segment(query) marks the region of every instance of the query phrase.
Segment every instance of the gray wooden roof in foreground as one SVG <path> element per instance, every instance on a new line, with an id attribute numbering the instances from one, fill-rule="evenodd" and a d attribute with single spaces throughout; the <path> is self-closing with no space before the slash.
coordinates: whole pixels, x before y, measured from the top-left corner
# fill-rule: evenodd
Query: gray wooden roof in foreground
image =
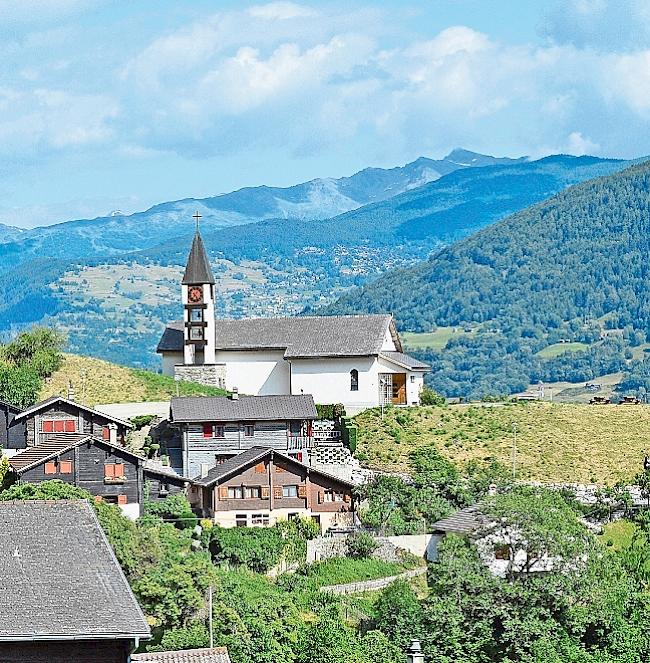
<path id="1" fill-rule="evenodd" d="M 27 500 L 0 502 L 0 641 L 90 639 L 119 639 L 150 638 L 150 630 L 90 504 L 84 500 L 64 500 L 54 501 Z"/>
<path id="2" fill-rule="evenodd" d="M 131 654 L 131 661 L 147 661 L 150 663 L 231 663 L 226 647 L 211 648 L 207 648 L 164 652 L 154 652 L 139 654 Z"/>
<path id="3" fill-rule="evenodd" d="M 312 395 L 271 395 L 267 396 L 241 396 L 237 399 L 226 397 L 174 397 L 171 401 L 171 415 L 174 422 L 263 421 L 316 419 L 318 415 Z"/>
<path id="4" fill-rule="evenodd" d="M 382 348 L 386 334 L 390 330 L 398 350 L 402 349 L 400 340 L 390 315 L 360 315 L 356 316 L 320 316 L 264 318 L 254 318 L 237 320 L 216 319 L 216 349 L 221 350 L 281 350 L 287 359 L 327 357 L 369 356 L 378 355 Z M 180 352 L 183 348 L 183 321 L 177 321 L 168 325 L 157 348 L 158 352 Z"/>
<path id="5" fill-rule="evenodd" d="M 14 470 L 20 473 L 29 469 L 49 459 L 57 456 L 85 441 L 92 439 L 92 436 L 85 434 L 66 433 L 68 434 L 50 435 L 46 440 L 39 444 L 25 449 L 10 458 L 9 463 Z"/>
<path id="6" fill-rule="evenodd" d="M 431 527 L 432 531 L 467 535 L 472 534 L 480 530 L 483 525 L 483 518 L 478 506 L 474 505 L 460 510 L 451 515 L 436 522 Z"/>

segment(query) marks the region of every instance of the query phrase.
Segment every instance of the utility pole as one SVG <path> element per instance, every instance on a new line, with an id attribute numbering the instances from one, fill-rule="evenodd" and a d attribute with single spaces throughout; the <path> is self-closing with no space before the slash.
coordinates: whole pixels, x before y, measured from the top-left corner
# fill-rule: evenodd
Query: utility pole
<path id="1" fill-rule="evenodd" d="M 512 468 L 513 480 L 517 479 L 516 478 L 516 471 L 517 449 L 517 424 L 513 422 L 512 427 L 513 437 L 512 460 Z"/>

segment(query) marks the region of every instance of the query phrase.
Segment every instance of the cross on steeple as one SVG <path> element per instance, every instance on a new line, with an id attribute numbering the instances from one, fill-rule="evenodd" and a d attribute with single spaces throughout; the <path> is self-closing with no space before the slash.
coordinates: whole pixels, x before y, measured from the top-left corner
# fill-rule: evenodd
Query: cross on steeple
<path id="1" fill-rule="evenodd" d="M 196 222 L 196 231 L 199 232 L 199 223 L 202 216 L 199 212 L 198 209 L 193 216 Z"/>

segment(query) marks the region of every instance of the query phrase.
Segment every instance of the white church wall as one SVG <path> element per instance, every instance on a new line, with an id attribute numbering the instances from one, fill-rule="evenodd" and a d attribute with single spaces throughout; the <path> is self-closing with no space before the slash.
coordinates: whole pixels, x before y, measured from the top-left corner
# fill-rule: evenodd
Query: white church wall
<path id="1" fill-rule="evenodd" d="M 312 394 L 317 404 L 343 403 L 348 413 L 353 414 L 363 409 L 377 406 L 379 401 L 377 359 L 373 357 L 354 357 L 350 358 L 327 358 L 291 360 L 291 385 L 293 394 Z M 350 372 L 353 368 L 359 372 L 358 391 L 351 391 Z"/>
<path id="2" fill-rule="evenodd" d="M 250 395 L 281 395 L 290 393 L 290 366 L 284 359 L 284 351 L 216 351 L 216 363 L 226 363 L 226 388 L 231 390 L 236 386 L 240 393 Z"/>
<path id="3" fill-rule="evenodd" d="M 166 352 L 162 354 L 162 373 L 169 376 L 173 377 L 175 373 L 175 365 L 179 364 L 183 364 L 184 357 L 182 352 Z"/>

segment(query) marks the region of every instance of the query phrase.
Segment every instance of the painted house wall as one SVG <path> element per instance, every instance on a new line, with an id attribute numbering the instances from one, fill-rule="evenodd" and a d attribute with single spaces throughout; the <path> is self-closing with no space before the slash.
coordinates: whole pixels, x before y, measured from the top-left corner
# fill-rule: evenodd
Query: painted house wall
<path id="1" fill-rule="evenodd" d="M 175 365 L 182 365 L 184 362 L 184 357 L 182 352 L 165 352 L 161 353 L 162 359 L 162 374 L 174 377 L 175 371 Z"/>
<path id="2" fill-rule="evenodd" d="M 108 639 L 108 640 L 75 640 L 58 641 L 54 640 L 39 642 L 0 642 L 0 663 L 126 663 L 133 648 L 133 641 Z"/>
<path id="3" fill-rule="evenodd" d="M 216 352 L 216 363 L 226 364 L 226 389 L 238 388 L 240 393 L 252 395 L 268 395 L 289 394 L 290 384 L 290 372 L 288 363 L 284 359 L 284 350 L 274 351 L 222 351 Z"/>

